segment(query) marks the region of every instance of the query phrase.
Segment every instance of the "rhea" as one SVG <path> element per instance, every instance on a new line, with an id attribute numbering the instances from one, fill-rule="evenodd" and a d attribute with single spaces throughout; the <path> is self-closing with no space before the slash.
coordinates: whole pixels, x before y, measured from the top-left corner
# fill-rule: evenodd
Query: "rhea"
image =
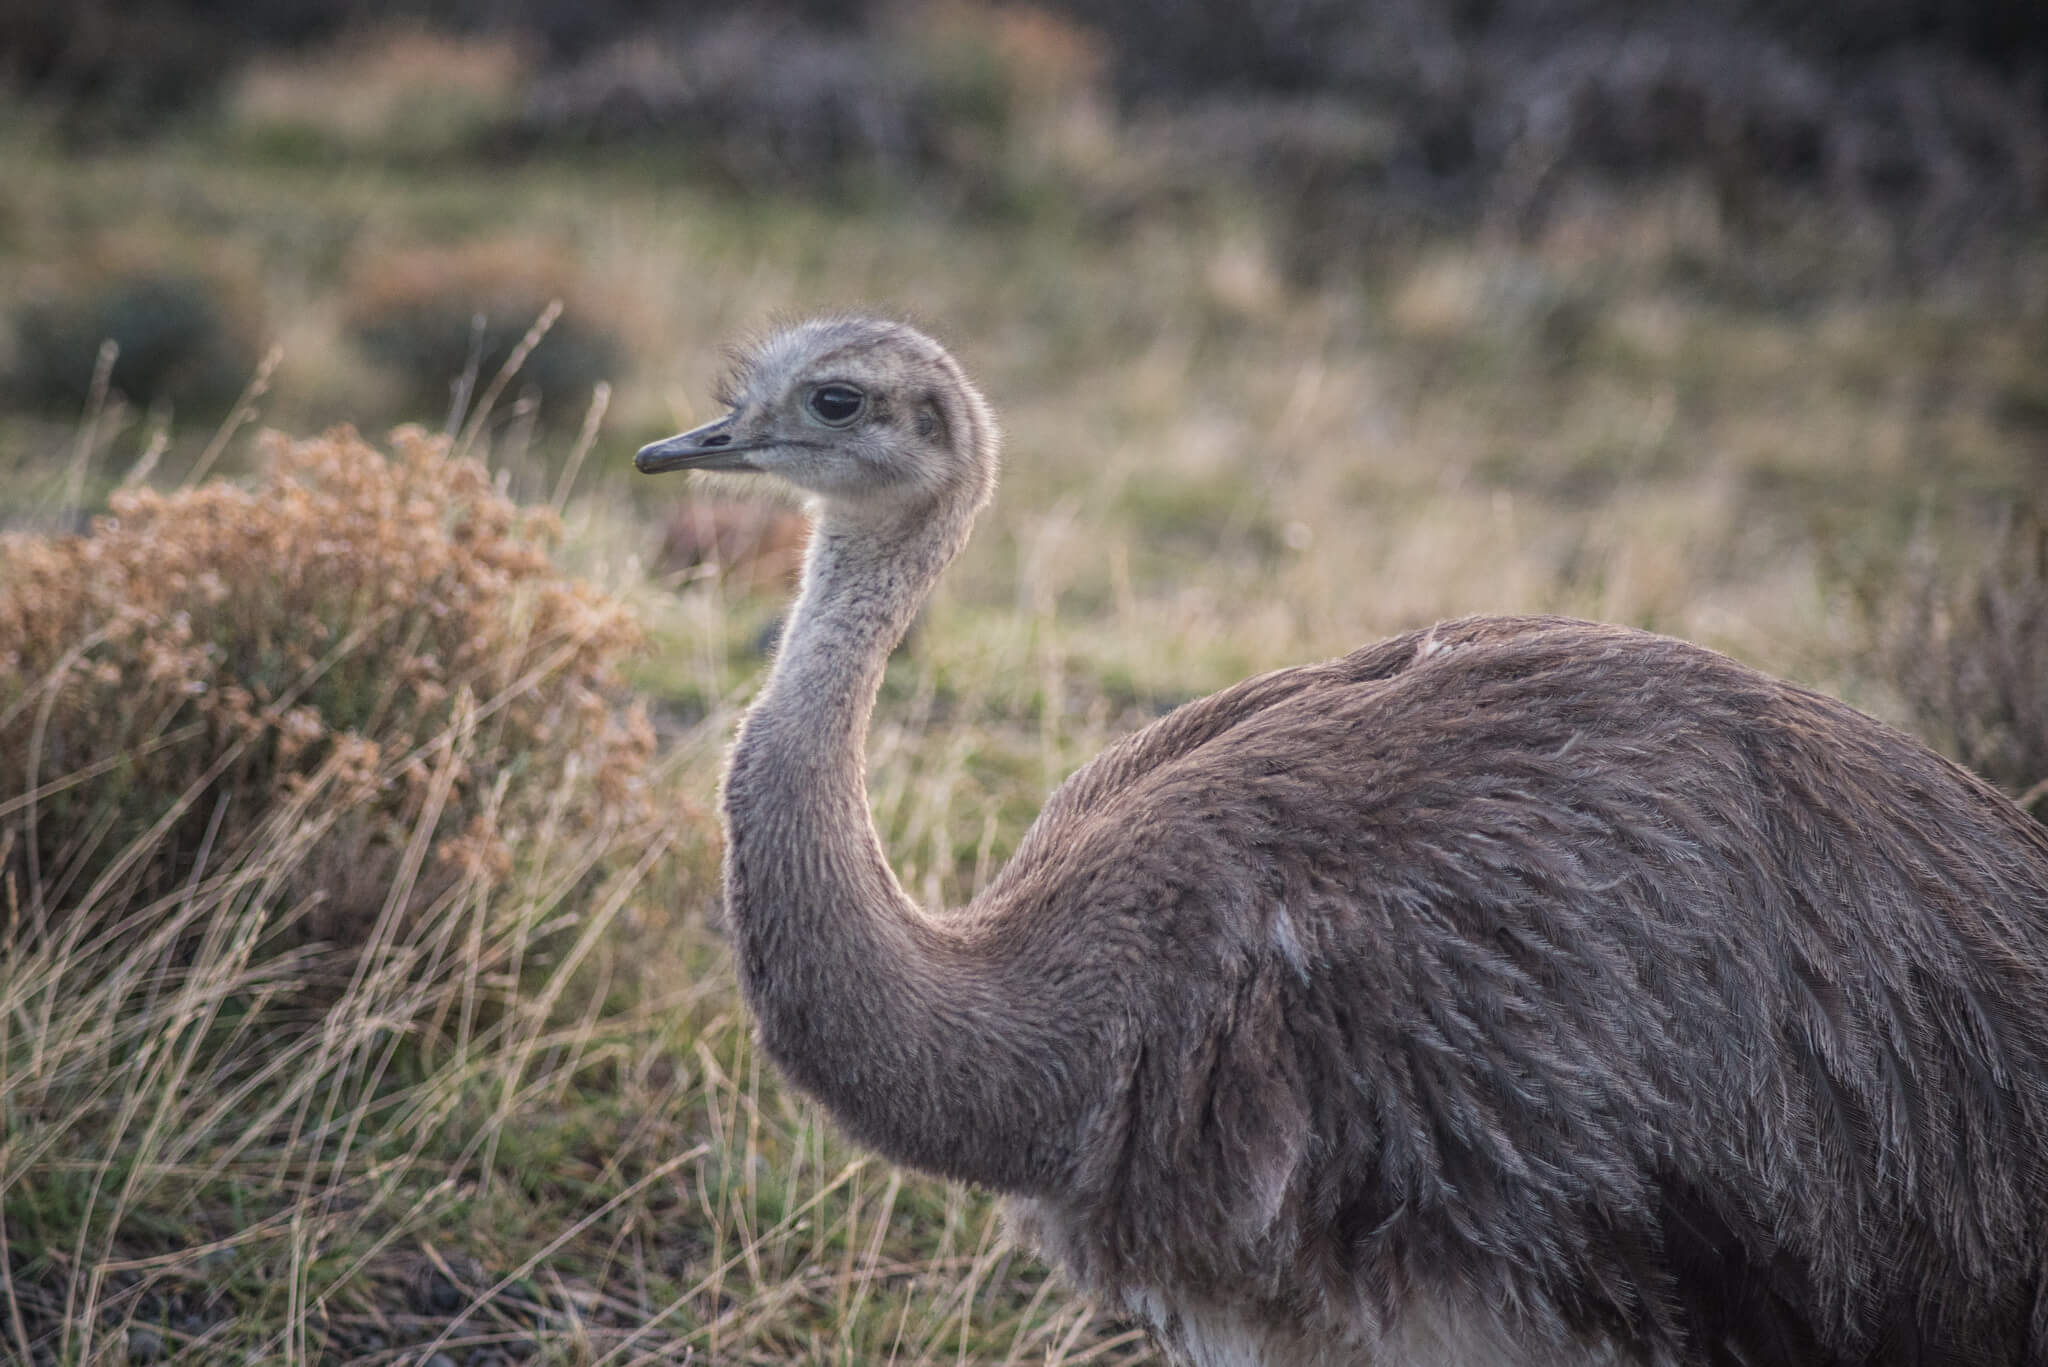
<path id="1" fill-rule="evenodd" d="M 1114 744 L 1060 787 L 985 893 L 957 911 L 921 909 L 894 878 L 867 806 L 863 745 L 886 658 L 963 542 L 996 481 L 998 436 L 991 410 L 949 353 L 909 325 L 833 316 L 786 329 L 742 354 L 717 421 L 639 451 L 638 468 L 766 471 L 807 494 L 814 525 L 799 593 L 769 679 L 741 725 L 724 780 L 725 892 L 738 974 L 765 1050 L 857 1139 L 900 1163 L 1003 1193 L 1014 1225 L 1087 1290 L 1145 1322 L 1171 1356 L 1190 1364 L 1729 1367 L 2048 1364 L 2048 832 L 1971 774 L 1851 708 L 1676 639 L 1558 618 L 1467 618 L 1240 683 Z"/>

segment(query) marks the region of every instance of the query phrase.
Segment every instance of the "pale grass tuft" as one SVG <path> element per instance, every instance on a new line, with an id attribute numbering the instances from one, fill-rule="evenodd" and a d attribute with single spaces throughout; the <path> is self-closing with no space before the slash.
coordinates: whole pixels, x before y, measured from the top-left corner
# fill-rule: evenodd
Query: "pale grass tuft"
<path id="1" fill-rule="evenodd" d="M 291 793 L 272 804 L 239 854 L 217 855 L 218 816 L 185 884 L 146 905 L 76 906 L 55 935 L 10 940 L 0 981 L 0 1179 L 14 1256 L 5 1265 L 10 1350 L 20 1362 L 117 1360 L 122 1329 L 176 1285 L 216 1287 L 210 1307 L 158 1328 L 191 1361 L 206 1361 L 234 1346 L 258 1355 L 308 1361 L 365 1288 L 359 1276 L 461 1204 L 463 1158 L 526 1115 L 532 1092 L 576 1074 L 605 1043 L 604 1027 L 565 1022 L 554 1008 L 670 841 L 644 830 L 633 860 L 608 875 L 621 851 L 608 835 L 560 831 L 529 853 L 536 872 L 519 895 L 494 895 L 495 878 L 467 869 L 414 914 L 421 862 L 410 861 L 385 892 L 384 913 L 358 954 L 313 946 L 267 955 L 258 948 L 317 909 L 318 894 L 292 897 L 345 808 L 328 799 L 351 783 L 349 749 L 338 747 Z M 444 796 L 452 773 L 488 764 L 468 715 L 428 743 Z M 347 989 L 311 1017 L 298 1004 L 305 983 L 350 968 Z M 560 941 L 547 969 L 522 972 L 539 948 Z M 422 813 L 412 846 L 429 845 L 435 823 Z M 265 1313 L 273 1297 L 292 1298 L 291 1314 Z M 182 1244 L 159 1233 L 174 1223 L 188 1231 Z"/>
<path id="2" fill-rule="evenodd" d="M 1867 640 L 1865 664 L 1896 687 L 1918 727 L 2037 816 L 2048 821 L 2048 513 L 2012 510 L 1986 541 L 1966 554 L 1940 551 L 1924 531 L 1891 576 L 1872 575 L 1861 594 Z"/>
<path id="3" fill-rule="evenodd" d="M 186 888 L 89 933 L 11 945 L 0 982 L 0 1196 L 0 1321 L 7 1354 L 24 1363 L 115 1362 L 145 1334 L 173 1361 L 397 1364 L 491 1348 L 602 1367 L 663 1362 L 1135 1363 L 1147 1357 L 1139 1336 L 1066 1299 L 1008 1244 L 987 1201 L 892 1172 L 840 1145 L 810 1108 L 779 1095 L 755 1052 L 717 951 L 695 935 L 674 947 L 696 972 L 620 995 L 634 956 L 628 906 L 668 894 L 656 883 L 672 839 L 652 833 L 624 867 L 608 840 L 544 834 L 517 886 L 465 877 L 418 916 L 382 918 L 341 994 L 312 1016 L 292 1005 L 303 980 L 326 971 L 318 948 L 265 957 L 256 948 L 273 927 L 311 909 L 284 896 L 321 834 L 319 788 L 341 780 L 336 758 L 301 795 L 274 808 L 252 855 L 204 864 Z M 473 760 L 474 729 L 460 721 L 433 741 L 440 776 Z M 415 864 L 387 892 L 387 909 L 407 905 Z"/>

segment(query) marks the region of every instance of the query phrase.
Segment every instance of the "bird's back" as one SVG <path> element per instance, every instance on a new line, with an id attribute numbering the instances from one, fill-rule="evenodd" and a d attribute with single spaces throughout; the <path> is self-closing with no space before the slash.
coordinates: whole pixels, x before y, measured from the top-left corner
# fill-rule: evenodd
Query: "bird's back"
<path id="1" fill-rule="evenodd" d="M 2039 1362 L 2048 1352 L 2048 1174 L 2038 1138 L 2048 1120 L 2048 835 L 1959 767 L 1849 708 L 1674 639 L 1556 619 L 1469 619 L 1256 680 L 1188 706 L 1107 751 L 1060 789 L 978 910 L 991 935 L 1017 924 L 1086 941 L 1102 972 L 1074 990 L 1126 994 L 1116 1091 L 1099 1099 L 1061 1195 L 1028 1202 L 1023 1218 L 1081 1278 L 1146 1313 L 1199 1360 L 1201 1305 L 1225 1324 L 1295 1324 L 1305 1343 L 1394 1351 L 1417 1322 L 1480 1307 L 1528 1363 L 1616 1344 L 1623 1360 L 1721 1363 Z"/>

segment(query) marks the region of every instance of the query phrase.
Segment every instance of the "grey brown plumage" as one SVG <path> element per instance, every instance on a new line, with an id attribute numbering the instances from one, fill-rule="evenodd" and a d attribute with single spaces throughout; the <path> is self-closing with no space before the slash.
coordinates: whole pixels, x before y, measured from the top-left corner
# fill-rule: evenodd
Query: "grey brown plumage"
<path id="1" fill-rule="evenodd" d="M 643 452 L 643 463 L 762 467 L 813 492 L 817 526 L 786 644 L 736 744 L 726 782 L 728 904 L 741 980 L 769 1053 L 858 1138 L 901 1162 L 1003 1191 L 1019 1228 L 1092 1292 L 1144 1319 L 1183 1360 L 1199 1363 L 2045 1364 L 2048 1354 L 2048 834 L 1998 793 L 1916 742 L 1839 703 L 1674 639 L 1562 619 L 1468 619 L 1258 678 L 1187 706 L 1107 750 L 1055 792 L 1007 867 L 971 906 L 938 916 L 917 909 L 891 875 L 867 811 L 861 753 L 883 659 L 960 543 L 994 479 L 993 420 L 949 355 L 901 324 L 834 318 L 785 332 L 751 354 L 726 419 Z M 864 396 L 846 428 L 805 414 L 833 384 Z"/>

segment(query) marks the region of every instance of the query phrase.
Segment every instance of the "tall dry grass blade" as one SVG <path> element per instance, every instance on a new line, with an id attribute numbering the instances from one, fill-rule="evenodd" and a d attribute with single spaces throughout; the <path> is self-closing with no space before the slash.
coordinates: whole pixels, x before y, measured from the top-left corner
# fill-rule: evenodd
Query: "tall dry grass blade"
<path id="1" fill-rule="evenodd" d="M 292 1212 L 283 1212 L 251 1223 L 224 1237 L 200 1241 L 171 1251 L 110 1261 L 105 1268 L 110 1273 L 149 1272 L 232 1251 L 253 1242 L 288 1236 Z"/>
<path id="2" fill-rule="evenodd" d="M 1072 1309 L 1073 1318 L 1065 1334 L 1056 1345 L 1047 1349 L 1045 1360 L 1047 1367 L 1070 1364 L 1077 1360 L 1070 1355 L 1092 1323 L 1096 1313 L 1093 1306 L 1085 1303 Z"/>
<path id="3" fill-rule="evenodd" d="M 710 1147 L 701 1144 L 667 1159 L 563 1231 L 482 1292 L 477 1294 L 437 1337 L 419 1349 L 419 1360 L 426 1361 L 449 1341 L 456 1325 L 482 1308 L 515 1283 L 527 1277 L 549 1257 L 586 1229 L 686 1163 L 694 1161 L 708 1152 Z"/>
<path id="4" fill-rule="evenodd" d="M 87 470 L 97 445 L 98 431 L 107 406 L 111 373 L 119 354 L 119 345 L 113 338 L 106 338 L 99 344 L 84 410 L 74 438 L 72 457 L 67 472 L 60 516 L 67 521 L 75 519 L 81 508 Z"/>
<path id="5" fill-rule="evenodd" d="M 224 792 L 218 794 L 193 861 L 193 867 L 185 882 L 181 910 L 188 915 L 197 905 L 196 891 L 204 883 L 206 869 L 214 853 L 214 847 L 229 805 L 229 795 Z M 172 945 L 167 941 L 158 962 L 159 968 L 142 1003 L 141 1014 L 146 1017 L 154 1015 L 161 991 L 166 989 L 172 981 Z"/>
<path id="6" fill-rule="evenodd" d="M 57 856 L 50 874 L 51 881 L 44 894 L 46 905 L 61 907 L 75 883 L 89 871 L 95 856 L 119 819 L 121 813 L 110 809 L 71 826 L 68 836 L 55 852 Z"/>
<path id="7" fill-rule="evenodd" d="M 286 1272 L 287 1294 L 287 1309 L 284 1354 L 287 1367 L 294 1367 L 307 1361 L 305 1338 L 307 1316 L 306 1311 L 305 1286 L 308 1270 L 306 1222 L 302 1212 L 295 1214 L 290 1227 L 290 1254 Z"/>
<path id="8" fill-rule="evenodd" d="M 89 907 L 99 905 L 104 897 L 148 852 L 156 847 L 202 793 L 243 755 L 250 743 L 245 739 L 239 739 L 229 744 L 201 774 L 184 788 L 154 825 L 134 842 L 106 869 L 102 871 L 82 900 L 82 905 Z M 74 918 L 81 922 L 87 918 Z"/>
<path id="9" fill-rule="evenodd" d="M 534 1024 L 525 1038 L 509 1043 L 497 1113 L 491 1123 L 492 1139 L 487 1143 L 482 1169 L 486 1175 L 495 1169 L 496 1137 L 509 1122 L 519 1093 L 519 1085 L 544 1042 L 542 1028 L 576 971 L 623 908 L 634 891 L 674 841 L 674 834 L 665 828 L 656 835 L 630 869 L 618 878 L 590 916 L 577 940 L 562 957 L 537 997 L 526 1005 L 525 1017 Z"/>
<path id="10" fill-rule="evenodd" d="M 153 739 L 90 763 L 59 778 L 47 780 L 39 786 L 0 803 L 0 818 L 29 805 L 58 794 L 121 766 L 165 748 L 193 738 L 205 730 L 205 722 L 195 722 L 171 732 L 164 733 Z"/>
<path id="11" fill-rule="evenodd" d="M 1147 1331 L 1142 1328 L 1133 1328 L 1105 1339 L 1077 1355 L 1060 1357 L 1060 1362 L 1066 1367 L 1080 1367 L 1084 1364 L 1102 1359 L 1115 1350 L 1141 1345 L 1147 1342 Z M 1084 1320 L 1084 1325 L 1090 1321 Z"/>
<path id="12" fill-rule="evenodd" d="M 591 401 L 587 409 L 576 441 L 557 481 L 549 504 L 558 517 L 564 510 L 571 490 L 583 464 L 594 444 L 610 401 L 612 391 L 609 382 L 599 381 L 593 388 Z"/>
<path id="13" fill-rule="evenodd" d="M 246 739 L 230 743 L 195 783 L 186 787 L 161 818 L 100 876 L 82 901 L 89 907 L 129 872 L 181 817 L 197 795 L 240 757 L 247 745 Z M 31 732 L 25 784 L 32 797 L 39 784 L 40 760 L 63 677 L 91 645 L 106 637 L 104 628 L 87 636 L 67 653 L 39 685 L 44 691 Z M 23 804 L 24 855 L 28 866 L 31 929 L 38 937 L 47 932 L 47 907 L 38 847 L 38 803 L 32 799 Z M 0 726 L 14 714 L 11 710 L 7 717 L 0 717 Z"/>
<path id="14" fill-rule="evenodd" d="M 22 695 L 5 711 L 0 713 L 0 731 L 19 717 L 22 711 L 49 693 L 61 687 L 69 672 L 92 648 L 107 641 L 111 627 L 101 627 L 80 638 L 45 673 L 35 684 L 23 691 Z M 31 778 L 28 786 L 33 786 L 35 780 Z"/>
<path id="15" fill-rule="evenodd" d="M 594 623 L 576 631 L 557 636 L 566 642 L 476 707 L 470 724 L 477 726 L 491 719 L 531 689 L 565 667 L 601 627 Z M 423 757 L 437 747 L 439 738 L 430 738 L 391 760 L 385 769 L 395 774 L 413 759 Z M 487 659 L 479 663 L 468 673 L 451 680 L 451 685 L 459 691 L 467 689 L 496 663 Z"/>
<path id="16" fill-rule="evenodd" d="M 235 434 L 258 415 L 257 402 L 268 392 L 275 372 L 283 357 L 283 347 L 273 344 L 266 353 L 255 373 L 183 482 L 181 487 L 192 488 L 200 484 L 208 474 Z"/>
<path id="17" fill-rule="evenodd" d="M 969 1351 L 976 1297 L 981 1287 L 990 1280 L 998 1262 L 1008 1258 L 1010 1251 L 1007 1241 L 1001 1238 L 998 1215 L 992 1210 L 985 1219 L 980 1244 L 954 1294 L 958 1297 L 960 1307 L 957 1319 L 958 1332 L 957 1367 L 965 1367 Z"/>
<path id="18" fill-rule="evenodd" d="M 376 1006 L 374 994 L 365 992 L 365 984 L 388 944 L 396 937 L 401 920 L 408 909 L 435 832 L 465 758 L 467 741 L 474 731 L 476 706 L 466 691 L 458 697 L 456 718 L 437 740 L 442 760 L 431 776 L 428 794 L 384 903 L 367 940 L 356 957 L 349 982 L 324 1023 L 318 1065 L 322 1074 L 332 1070 L 326 1101 L 303 1164 L 305 1183 L 317 1189 L 326 1139 L 334 1122 L 350 1069 L 337 1065 L 354 1056 L 375 1013 L 362 1005 Z M 347 1156 L 346 1143 L 332 1162 L 338 1178 Z M 294 1120 L 294 1140 L 301 1129 L 304 1112 Z"/>
<path id="19" fill-rule="evenodd" d="M 904 1184 L 903 1172 L 892 1167 L 883 1195 L 877 1206 L 867 1242 L 860 1252 L 857 1277 L 853 1275 L 849 1289 L 848 1280 L 856 1265 L 853 1229 L 849 1227 L 845 1262 L 842 1267 L 840 1305 L 837 1317 L 842 1323 L 858 1319 L 873 1291 L 876 1271 L 880 1263 L 884 1241 L 889 1233 L 894 1210 Z"/>
<path id="20" fill-rule="evenodd" d="M 259 906 L 255 913 L 236 918 L 217 916 L 210 920 L 194 960 L 200 969 L 187 978 L 178 1000 L 162 1013 L 150 1013 L 162 1022 L 164 1046 L 155 1053 L 148 1073 L 135 1086 L 133 1094 L 148 1110 L 147 1120 L 131 1151 L 122 1155 L 127 1167 L 123 1182 L 105 1221 L 105 1232 L 89 1274 L 85 1313 L 89 1337 L 113 1248 L 143 1183 L 164 1164 L 160 1151 L 167 1126 L 183 1122 L 176 1100 L 197 1065 L 210 1028 L 233 995 L 233 987 L 250 960 L 263 927 Z"/>
<path id="21" fill-rule="evenodd" d="M 1056 1282 L 1047 1276 L 1041 1280 L 1036 1290 L 1017 1318 L 1017 1327 L 1009 1347 L 999 1367 L 1017 1367 L 1024 1359 L 1024 1355 L 1037 1339 L 1042 1326 L 1038 1319 L 1038 1314 L 1053 1291 Z"/>
<path id="22" fill-rule="evenodd" d="M 142 453 L 120 481 L 120 487 L 128 488 L 145 482 L 155 470 L 170 443 L 170 423 L 165 419 L 157 422 L 153 429 Z"/>
<path id="23" fill-rule="evenodd" d="M 375 988 L 364 996 L 376 1009 L 363 1014 L 357 1036 L 358 1047 L 342 1057 L 365 1059 L 347 1067 L 349 1088 L 360 1100 L 342 1116 L 330 1182 L 336 1191 L 340 1188 L 364 1125 L 399 1052 L 413 1031 L 394 1027 L 401 1021 L 416 1021 L 426 1005 L 422 998 L 433 975 L 421 966 L 418 945 L 392 946 L 380 963 Z M 449 890 L 420 914 L 421 925 L 453 927 L 449 909 L 461 900 L 461 886 Z M 370 1048 L 381 1038 L 383 1048 L 373 1057 L 366 1057 Z M 332 1212 L 331 1202 L 323 1206 L 323 1214 Z"/>
<path id="24" fill-rule="evenodd" d="M 442 434 L 452 440 L 460 430 L 477 382 L 480 377 L 484 341 L 488 324 L 487 315 L 480 310 L 472 314 L 467 355 L 463 368 L 451 385 L 450 407 Z"/>
<path id="25" fill-rule="evenodd" d="M 539 396 L 530 391 L 520 393 L 513 402 L 509 420 L 504 431 L 501 448 L 494 448 L 492 453 L 498 464 L 496 486 L 501 495 L 509 491 L 511 471 L 520 465 L 531 446 L 540 408 Z"/>
<path id="26" fill-rule="evenodd" d="M 742 1249 L 722 1259 L 714 1248 L 711 1268 L 691 1287 L 620 1342 L 592 1367 L 604 1367 L 652 1328 L 690 1302 L 706 1296 L 714 1304 L 719 1303 L 725 1276 L 746 1262 L 758 1267 L 763 1262 L 761 1246 L 786 1236 L 866 1168 L 868 1159 L 855 1159 L 801 1203 L 789 1209 L 772 1227 L 744 1239 Z M 725 1331 L 738 1328 L 734 1336 L 743 1340 L 760 1322 L 781 1308 L 776 1296 L 787 1298 L 801 1288 L 798 1278 L 772 1286 L 756 1272 L 753 1285 L 768 1287 L 768 1303 L 739 1301 L 686 1336 L 686 1340 L 705 1338 L 707 1355 L 714 1361 L 721 1360 L 718 1346 Z M 714 1152 L 723 1147 L 716 1138 L 709 1144 L 697 1146 L 691 1156 Z M 636 1365 L 660 1357 L 662 1349 L 632 1360 Z"/>
<path id="27" fill-rule="evenodd" d="M 125 1138 L 143 1103 L 142 1088 L 135 1088 L 122 1097 L 106 1139 L 107 1155 L 92 1165 L 93 1176 L 80 1213 L 70 1263 L 79 1270 L 97 1267 L 86 1259 L 86 1250 L 98 1212 L 101 1193 Z M 70 1351 L 72 1326 L 82 1324 L 82 1334 L 74 1354 L 77 1360 L 88 1363 L 92 1357 L 92 1339 L 97 1323 L 96 1311 L 99 1276 L 95 1270 L 86 1277 L 84 1306 L 79 1305 L 80 1280 L 76 1274 L 67 1281 L 63 1311 L 60 1356 Z M 156 1038 L 144 1039 L 132 1067 L 154 1069 L 164 1054 L 165 1044 Z"/>
<path id="28" fill-rule="evenodd" d="M 547 306 L 508 356 L 467 421 L 452 453 L 458 459 L 468 455 L 489 417 L 492 409 L 508 384 L 563 313 L 564 301 L 557 297 Z"/>
<path id="29" fill-rule="evenodd" d="M 16 1292 L 12 1270 L 14 1261 L 7 1237 L 6 1221 L 0 1218 L 0 1291 L 4 1291 L 8 1312 L 9 1331 L 20 1354 L 19 1362 L 32 1363 L 34 1359 L 25 1321 Z"/>

